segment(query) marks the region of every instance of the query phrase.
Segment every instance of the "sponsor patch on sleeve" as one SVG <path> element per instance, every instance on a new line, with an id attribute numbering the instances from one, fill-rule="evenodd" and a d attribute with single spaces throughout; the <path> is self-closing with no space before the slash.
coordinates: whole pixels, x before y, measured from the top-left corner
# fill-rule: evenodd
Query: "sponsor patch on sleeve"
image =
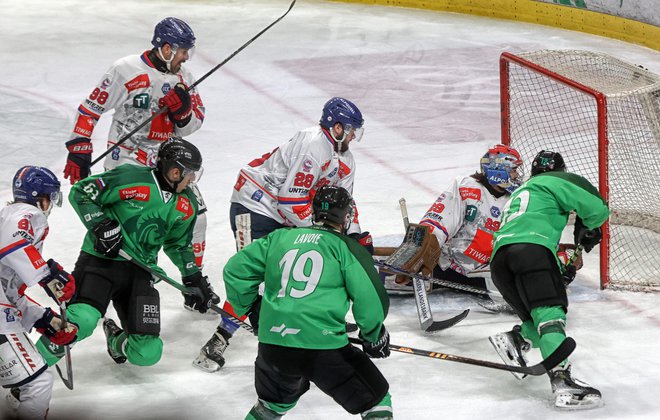
<path id="1" fill-rule="evenodd" d="M 36 269 L 43 267 L 46 263 L 41 255 L 37 249 L 32 245 L 28 245 L 24 250 L 33 266 Z"/>
<path id="2" fill-rule="evenodd" d="M 179 195 L 176 206 L 176 210 L 184 214 L 183 220 L 186 220 L 194 214 L 194 210 L 190 202 L 186 197 L 180 196 Z"/>

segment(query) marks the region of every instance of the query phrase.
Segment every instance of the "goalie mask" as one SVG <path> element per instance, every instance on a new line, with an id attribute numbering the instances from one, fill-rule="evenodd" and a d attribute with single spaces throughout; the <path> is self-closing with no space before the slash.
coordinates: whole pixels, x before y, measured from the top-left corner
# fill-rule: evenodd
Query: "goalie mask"
<path id="1" fill-rule="evenodd" d="M 558 171 L 565 172 L 566 168 L 564 160 L 560 153 L 556 152 L 541 150 L 535 157 L 532 163 L 531 176 L 534 176 L 545 172 Z"/>
<path id="2" fill-rule="evenodd" d="M 481 158 L 481 171 L 485 176 L 489 184 L 496 186 L 511 193 L 521 185 L 522 181 L 522 161 L 519 153 L 516 149 L 500 144 L 498 144 L 489 149 L 487 153 Z"/>
<path id="3" fill-rule="evenodd" d="M 345 189 L 341 187 L 327 186 L 322 186 L 316 193 L 312 202 L 313 218 L 315 224 L 322 225 L 326 222 L 330 222 L 338 227 L 341 227 L 343 233 L 347 231 L 353 218 L 353 200 L 349 192 Z"/>

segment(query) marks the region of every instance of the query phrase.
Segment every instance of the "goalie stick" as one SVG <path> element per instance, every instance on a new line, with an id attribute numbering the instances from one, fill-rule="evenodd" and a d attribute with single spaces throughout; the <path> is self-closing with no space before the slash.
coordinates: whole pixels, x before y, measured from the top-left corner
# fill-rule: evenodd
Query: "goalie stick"
<path id="1" fill-rule="evenodd" d="M 511 366 L 504 364 L 438 352 L 418 349 L 410 347 L 393 344 L 389 345 L 390 350 L 398 352 L 439 359 L 484 367 L 535 376 L 547 374 L 549 370 L 556 366 L 564 360 L 573 352 L 576 347 L 576 342 L 571 337 L 567 337 L 554 352 L 541 362 L 535 365 L 523 367 L 517 366 Z M 349 337 L 349 342 L 355 344 L 362 344 L 361 339 Z"/>
<path id="2" fill-rule="evenodd" d="M 122 249 L 119 250 L 119 255 L 147 272 L 151 275 L 173 286 L 182 292 L 191 294 L 195 294 L 191 289 L 167 276 L 158 272 L 147 265 L 136 259 L 131 256 Z M 251 325 L 237 318 L 228 312 L 218 306 L 213 304 L 209 304 L 209 309 L 213 310 L 213 311 L 230 319 L 241 327 L 254 334 L 254 330 Z"/>
<path id="3" fill-rule="evenodd" d="M 187 91 L 189 91 L 195 87 L 229 61 L 236 55 L 258 38 L 269 29 L 284 18 L 289 13 L 297 1 L 293 0 L 286 12 L 259 32 L 235 51 L 205 74 L 199 79 L 188 87 Z M 90 166 L 93 166 L 118 147 L 142 128 L 151 122 L 155 118 L 168 110 L 168 107 L 164 107 L 159 109 L 153 114 L 120 139 L 112 146 L 94 160 L 92 161 Z"/>
<path id="4" fill-rule="evenodd" d="M 423 279 L 413 277 L 412 281 L 420 326 L 425 332 L 430 333 L 446 329 L 456 324 L 464 319 L 469 314 L 469 309 L 464 310 L 463 312 L 451 318 L 440 321 L 434 321 Z M 407 233 L 409 225 L 409 220 L 407 211 L 405 198 L 400 198 L 399 203 L 403 221 Z"/>

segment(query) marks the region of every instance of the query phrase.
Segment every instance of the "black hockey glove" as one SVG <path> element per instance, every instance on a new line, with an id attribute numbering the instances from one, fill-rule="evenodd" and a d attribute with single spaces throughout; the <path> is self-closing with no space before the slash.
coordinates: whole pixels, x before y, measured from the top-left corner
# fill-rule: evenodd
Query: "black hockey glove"
<path id="1" fill-rule="evenodd" d="M 123 242 L 123 237 L 119 223 L 117 221 L 110 219 L 104 219 L 95 226 L 92 231 L 96 237 L 96 241 L 94 247 L 95 251 L 100 253 L 109 258 L 116 258 Z"/>
<path id="2" fill-rule="evenodd" d="M 182 278 L 183 284 L 191 290 L 183 294 L 186 302 L 186 306 L 201 313 L 206 313 L 211 304 L 217 305 L 220 301 L 220 298 L 214 293 L 207 276 L 203 276 L 201 272 L 196 273 Z"/>
<path id="3" fill-rule="evenodd" d="M 372 343 L 364 339 L 361 334 L 359 336 L 362 341 L 363 350 L 369 357 L 374 358 L 387 358 L 390 354 L 390 350 L 389 346 L 390 342 L 390 338 L 389 334 L 384 325 L 382 325 L 378 340 L 376 343 Z"/>
<path id="4" fill-rule="evenodd" d="M 68 302 L 73 296 L 75 292 L 75 281 L 74 277 L 63 269 L 61 265 L 60 265 L 52 259 L 48 259 L 47 264 L 50 270 L 50 274 L 39 282 L 39 283 L 45 290 L 47 294 L 59 304 L 64 302 Z"/>
<path id="5" fill-rule="evenodd" d="M 602 233 L 600 228 L 591 229 L 587 229 L 582 222 L 581 218 L 576 217 L 574 229 L 574 240 L 576 245 L 582 245 L 584 249 L 587 253 L 591 251 L 602 239 Z"/>
<path id="6" fill-rule="evenodd" d="M 354 233 L 347 235 L 349 236 L 357 241 L 361 245 L 365 247 L 368 252 L 372 255 L 374 254 L 374 249 L 372 237 L 368 231 L 366 232 L 358 233 Z"/>
<path id="7" fill-rule="evenodd" d="M 569 287 L 567 286 L 575 279 L 577 270 L 575 266 L 571 264 L 566 266 L 565 265 L 562 275 L 562 280 L 564 284 L 565 287 Z"/>
<path id="8" fill-rule="evenodd" d="M 191 99 L 189 94 L 187 91 L 187 86 L 182 83 L 177 83 L 163 98 L 163 102 L 168 108 L 168 114 L 170 118 L 178 127 L 185 127 L 191 119 L 192 113 Z"/>
<path id="9" fill-rule="evenodd" d="M 72 185 L 81 179 L 89 176 L 90 174 L 93 146 L 89 138 L 79 137 L 68 141 L 65 144 L 69 153 L 68 153 L 66 165 L 64 171 L 64 178 L 69 179 Z"/>
<path id="10" fill-rule="evenodd" d="M 257 299 L 252 305 L 248 313 L 247 314 L 250 321 L 250 325 L 251 325 L 253 329 L 253 333 L 256 337 L 258 334 L 259 320 L 262 298 L 262 296 L 258 295 Z"/>

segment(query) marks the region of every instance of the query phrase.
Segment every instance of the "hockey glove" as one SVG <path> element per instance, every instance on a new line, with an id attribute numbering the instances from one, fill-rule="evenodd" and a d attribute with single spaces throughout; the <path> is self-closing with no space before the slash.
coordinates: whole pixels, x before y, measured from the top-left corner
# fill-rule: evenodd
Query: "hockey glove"
<path id="1" fill-rule="evenodd" d="M 100 222 L 94 227 L 92 232 L 96 237 L 96 241 L 94 247 L 95 251 L 104 255 L 109 258 L 116 258 L 123 242 L 123 237 L 119 223 L 117 221 L 110 219 L 105 219 Z"/>
<path id="2" fill-rule="evenodd" d="M 253 327 L 253 335 L 258 336 L 259 319 L 262 299 L 262 296 L 258 295 L 256 301 L 252 305 L 248 313 L 247 314 L 250 321 L 250 325 Z"/>
<path id="3" fill-rule="evenodd" d="M 390 342 L 390 338 L 389 334 L 384 325 L 382 325 L 378 340 L 376 343 L 372 343 L 364 339 L 360 333 L 359 337 L 362 341 L 363 350 L 369 357 L 374 358 L 387 358 L 390 354 L 390 350 L 389 346 Z"/>
<path id="4" fill-rule="evenodd" d="M 182 278 L 183 284 L 191 290 L 188 292 L 184 293 L 184 299 L 186 299 L 186 306 L 201 313 L 206 313 L 211 304 L 217 305 L 220 302 L 220 298 L 214 293 L 207 276 L 203 276 L 201 272 L 196 273 Z"/>
<path id="5" fill-rule="evenodd" d="M 50 270 L 50 275 L 43 279 L 39 283 L 45 290 L 47 294 L 59 304 L 64 302 L 68 302 L 73 296 L 76 288 L 74 277 L 63 269 L 61 265 L 60 265 L 52 259 L 48 259 L 47 264 Z"/>
<path id="6" fill-rule="evenodd" d="M 582 222 L 581 218 L 576 217 L 574 229 L 574 240 L 576 245 L 582 245 L 587 253 L 591 251 L 602 239 L 602 233 L 600 228 L 591 229 L 587 229 Z"/>
<path id="7" fill-rule="evenodd" d="M 168 107 L 168 114 L 171 120 L 179 127 L 183 127 L 188 124 L 192 116 L 192 112 L 191 99 L 189 94 L 187 91 L 187 86 L 182 83 L 177 83 L 163 98 L 163 104 Z"/>
<path id="8" fill-rule="evenodd" d="M 569 266 L 565 266 L 562 275 L 562 280 L 564 284 L 565 287 L 569 287 L 567 286 L 575 279 L 577 270 L 575 266 L 573 265 L 567 265 Z"/>
<path id="9" fill-rule="evenodd" d="M 91 158 L 93 150 L 93 146 L 89 138 L 79 137 L 68 141 L 65 144 L 69 153 L 64 171 L 64 178 L 69 179 L 72 185 L 81 179 L 90 176 Z"/>
<path id="10" fill-rule="evenodd" d="M 374 250 L 373 241 L 372 237 L 369 232 L 363 232 L 361 233 L 353 233 L 348 235 L 360 243 L 360 245 L 364 246 L 368 252 L 372 255 L 374 254 Z"/>
<path id="11" fill-rule="evenodd" d="M 46 308 L 43 317 L 36 322 L 35 322 L 34 326 L 40 334 L 44 335 L 53 343 L 60 346 L 64 346 L 72 343 L 77 337 L 78 325 L 68 321 L 64 327 L 63 322 L 59 315 L 55 314 L 50 308 Z"/>

